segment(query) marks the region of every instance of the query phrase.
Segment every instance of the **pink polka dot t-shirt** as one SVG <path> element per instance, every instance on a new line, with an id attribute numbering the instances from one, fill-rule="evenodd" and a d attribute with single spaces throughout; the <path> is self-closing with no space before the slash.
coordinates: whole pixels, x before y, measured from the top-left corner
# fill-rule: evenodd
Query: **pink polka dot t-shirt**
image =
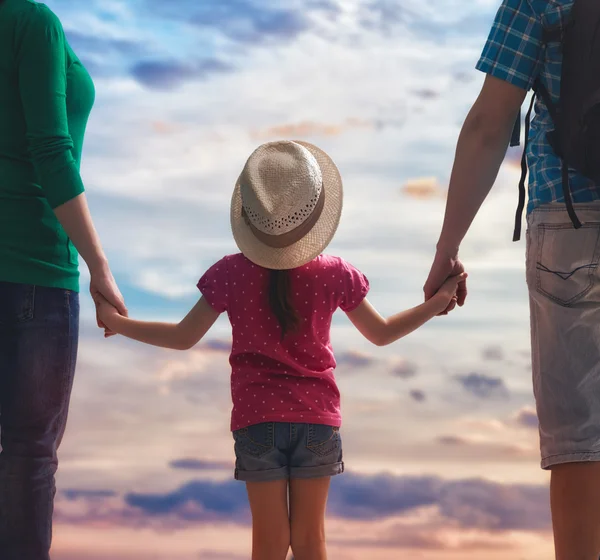
<path id="1" fill-rule="evenodd" d="M 363 274 L 339 257 L 321 255 L 306 265 L 289 271 L 292 301 L 302 320 L 299 329 L 281 339 L 281 329 L 268 303 L 268 288 L 270 271 L 254 264 L 240 253 L 225 257 L 209 269 L 199 281 L 198 287 L 209 304 L 218 312 L 227 312 L 232 327 L 233 339 L 230 363 L 232 368 L 231 387 L 233 406 L 231 425 L 232 431 L 263 422 L 285 422 L 322 424 L 339 427 L 341 423 L 340 394 L 334 378 L 336 363 L 330 341 L 330 327 L 333 314 L 339 308 L 346 312 L 356 309 L 367 295 L 369 288 L 368 280 Z"/>

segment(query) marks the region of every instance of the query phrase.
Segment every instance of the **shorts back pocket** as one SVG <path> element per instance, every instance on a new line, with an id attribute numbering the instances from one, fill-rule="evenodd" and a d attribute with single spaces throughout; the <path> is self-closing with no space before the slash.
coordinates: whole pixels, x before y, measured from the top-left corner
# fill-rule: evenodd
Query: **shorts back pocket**
<path id="1" fill-rule="evenodd" d="M 596 280 L 596 270 L 598 266 L 599 254 L 600 223 L 586 223 L 580 229 L 576 229 L 570 224 L 541 224 L 538 229 L 539 241 L 538 252 L 536 264 L 536 287 L 537 291 L 563 306 L 571 306 L 584 297 L 592 288 Z"/>
<path id="2" fill-rule="evenodd" d="M 313 424 L 309 424 L 307 432 L 307 442 L 306 446 L 308 450 L 319 456 L 326 456 L 334 452 L 338 452 L 341 447 L 341 437 L 339 428 L 325 425 Z"/>
<path id="3" fill-rule="evenodd" d="M 234 432 L 233 435 L 235 442 L 235 448 L 237 452 L 258 458 L 263 456 L 273 450 L 275 445 L 274 438 L 274 422 L 253 425 Z"/>

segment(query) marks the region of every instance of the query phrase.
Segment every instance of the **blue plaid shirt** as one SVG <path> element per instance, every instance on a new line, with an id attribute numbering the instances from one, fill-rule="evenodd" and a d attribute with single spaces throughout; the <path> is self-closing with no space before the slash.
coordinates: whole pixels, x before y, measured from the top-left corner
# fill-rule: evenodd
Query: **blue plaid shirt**
<path id="1" fill-rule="evenodd" d="M 558 101 L 562 60 L 561 48 L 558 42 L 550 43 L 544 48 L 542 41 L 543 29 L 559 28 L 567 21 L 573 4 L 573 0 L 504 0 L 497 15 L 477 68 L 485 73 L 527 90 L 531 89 L 538 76 L 547 88 L 554 101 Z M 560 159 L 554 154 L 545 134 L 553 128 L 552 120 L 543 101 L 538 99 L 535 106 L 535 116 L 532 121 L 527 154 L 529 169 L 529 195 L 528 212 L 543 204 L 554 202 L 564 202 Z M 575 173 L 571 173 L 571 191 L 574 202 L 588 202 L 600 199 L 600 191 L 593 182 Z"/>

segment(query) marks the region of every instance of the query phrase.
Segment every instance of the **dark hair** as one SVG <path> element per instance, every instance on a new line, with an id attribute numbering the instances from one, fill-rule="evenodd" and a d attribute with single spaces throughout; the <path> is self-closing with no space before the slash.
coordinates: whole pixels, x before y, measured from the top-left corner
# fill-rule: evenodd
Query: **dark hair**
<path id="1" fill-rule="evenodd" d="M 269 303 L 272 311 L 276 317 L 281 328 L 283 339 L 287 333 L 292 332 L 297 329 L 300 323 L 300 317 L 297 311 L 294 307 L 291 301 L 291 292 L 289 271 L 285 270 L 271 270 L 269 281 Z"/>

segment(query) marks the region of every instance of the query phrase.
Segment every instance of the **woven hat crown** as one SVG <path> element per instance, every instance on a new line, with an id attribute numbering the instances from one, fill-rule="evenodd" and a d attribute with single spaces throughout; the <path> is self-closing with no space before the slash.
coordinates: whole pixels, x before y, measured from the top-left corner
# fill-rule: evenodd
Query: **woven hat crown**
<path id="1" fill-rule="evenodd" d="M 247 218 L 257 230 L 269 235 L 283 235 L 295 229 L 309 218 L 317 205 L 323 188 L 323 176 L 318 162 L 308 149 L 294 141 L 268 143 L 260 146 L 249 158 L 240 177 L 239 182 L 243 208 Z"/>

